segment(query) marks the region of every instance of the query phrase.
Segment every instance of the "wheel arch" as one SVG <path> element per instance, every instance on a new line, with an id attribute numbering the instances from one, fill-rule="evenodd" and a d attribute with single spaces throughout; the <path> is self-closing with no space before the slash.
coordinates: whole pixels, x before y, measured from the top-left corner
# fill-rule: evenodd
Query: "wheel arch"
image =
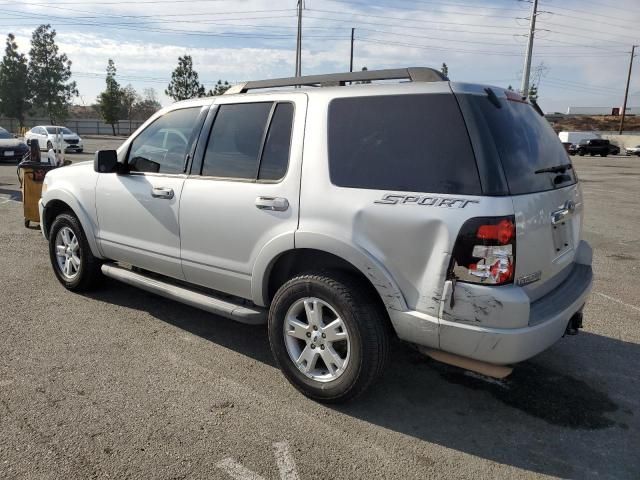
<path id="1" fill-rule="evenodd" d="M 387 310 L 407 310 L 406 302 L 399 288 L 391 276 L 378 261 L 365 251 L 334 238 L 319 234 L 298 233 L 295 236 L 295 248 L 282 249 L 267 262 L 261 262 L 266 266 L 258 271 L 254 270 L 252 289 L 254 303 L 263 306 L 268 306 L 276 290 L 293 275 L 305 271 L 334 269 L 348 272 L 359 278 L 365 286 L 375 293 L 381 304 Z"/>
<path id="2" fill-rule="evenodd" d="M 103 258 L 99 249 L 95 235 L 94 223 L 88 213 L 76 200 L 72 195 L 65 191 L 59 190 L 46 196 L 46 203 L 43 210 L 42 227 L 43 233 L 48 240 L 51 226 L 56 217 L 62 213 L 68 212 L 74 215 L 79 221 L 82 227 L 93 255 L 98 258 Z"/>

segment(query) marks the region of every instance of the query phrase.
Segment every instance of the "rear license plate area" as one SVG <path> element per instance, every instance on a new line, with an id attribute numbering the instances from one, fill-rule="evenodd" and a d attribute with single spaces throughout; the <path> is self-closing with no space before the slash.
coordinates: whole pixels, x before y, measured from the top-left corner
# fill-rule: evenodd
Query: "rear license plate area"
<path id="1" fill-rule="evenodd" d="M 572 248 L 572 240 L 570 232 L 569 224 L 565 221 L 564 221 L 552 226 L 552 232 L 555 256 L 556 258 L 564 254 L 568 250 Z"/>

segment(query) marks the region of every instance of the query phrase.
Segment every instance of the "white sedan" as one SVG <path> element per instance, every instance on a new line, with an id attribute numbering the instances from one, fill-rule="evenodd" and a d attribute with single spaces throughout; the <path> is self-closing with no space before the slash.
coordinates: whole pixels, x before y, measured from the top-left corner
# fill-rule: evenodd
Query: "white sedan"
<path id="1" fill-rule="evenodd" d="M 636 155 L 640 156 L 640 145 L 638 145 L 634 147 L 629 147 L 625 148 L 627 155 Z"/>
<path id="2" fill-rule="evenodd" d="M 67 128 L 62 126 L 36 126 L 25 133 L 25 141 L 36 140 L 39 142 L 40 149 L 47 151 L 54 147 L 56 140 L 56 135 L 61 134 L 63 138 L 65 152 L 75 151 L 75 152 L 79 153 L 83 152 L 83 144 L 82 140 L 78 135 Z"/>

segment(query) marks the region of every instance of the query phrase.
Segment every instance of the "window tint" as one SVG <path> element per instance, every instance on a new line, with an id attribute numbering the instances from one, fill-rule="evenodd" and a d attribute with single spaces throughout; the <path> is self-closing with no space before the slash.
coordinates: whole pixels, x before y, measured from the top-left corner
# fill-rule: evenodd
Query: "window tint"
<path id="1" fill-rule="evenodd" d="M 284 177 L 287 170 L 289 158 L 293 115 L 294 109 L 292 103 L 280 103 L 276 107 L 267 136 L 260 164 L 258 179 L 263 180 L 278 180 Z"/>
<path id="2" fill-rule="evenodd" d="M 201 108 L 197 107 L 171 111 L 159 118 L 146 128 L 131 144 L 128 163 L 132 171 L 168 173 L 180 173 L 184 171 L 185 160 L 191 144 L 190 140 L 194 131 Z"/>
<path id="3" fill-rule="evenodd" d="M 574 171 L 569 169 L 562 175 L 550 172 L 534 173 L 538 171 L 547 168 L 571 163 L 568 154 L 547 120 L 541 116 L 527 103 L 499 99 L 500 109 L 492 104 L 485 95 L 459 95 L 466 120 L 472 129 L 478 123 L 488 126 L 489 133 L 482 141 L 494 142 L 501 161 L 511 194 L 524 194 L 561 188 L 576 182 Z"/>
<path id="4" fill-rule="evenodd" d="M 403 95 L 345 98 L 333 100 L 329 108 L 329 155 L 331 180 L 335 185 L 359 188 L 437 193 L 468 194 L 480 194 L 481 190 L 474 156 L 462 117 L 454 97 L 449 94 L 430 94 L 426 95 Z"/>
<path id="5" fill-rule="evenodd" d="M 268 102 L 266 103 L 250 103 L 221 105 L 218 112 L 210 135 L 205 154 L 202 175 L 233 178 L 256 179 L 258 167 L 258 158 L 268 117 L 273 104 Z"/>

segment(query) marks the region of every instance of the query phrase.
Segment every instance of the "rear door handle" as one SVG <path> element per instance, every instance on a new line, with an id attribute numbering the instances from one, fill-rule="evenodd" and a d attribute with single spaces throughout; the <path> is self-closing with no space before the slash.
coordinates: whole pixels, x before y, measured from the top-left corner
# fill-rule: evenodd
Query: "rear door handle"
<path id="1" fill-rule="evenodd" d="M 174 192 L 172 188 L 166 187 L 153 187 L 152 192 L 152 197 L 157 198 L 168 199 L 172 199 L 174 196 Z"/>
<path id="2" fill-rule="evenodd" d="M 276 197 L 261 197 L 256 198 L 255 205 L 258 209 L 264 210 L 275 211 L 286 211 L 289 207 L 289 203 L 286 198 Z"/>

